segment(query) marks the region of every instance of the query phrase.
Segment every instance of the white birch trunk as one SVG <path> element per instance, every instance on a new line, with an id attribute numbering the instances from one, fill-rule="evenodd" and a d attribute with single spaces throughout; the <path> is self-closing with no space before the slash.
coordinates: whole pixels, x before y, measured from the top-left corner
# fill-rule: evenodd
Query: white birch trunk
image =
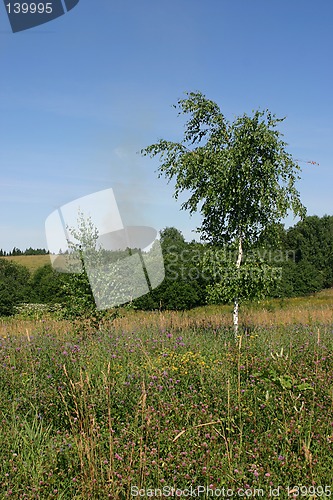
<path id="1" fill-rule="evenodd" d="M 234 330 L 235 341 L 237 341 L 238 333 L 238 322 L 239 302 L 238 297 L 235 297 L 234 302 L 233 318 Z M 241 265 L 241 264 L 243 252 L 242 245 L 242 239 L 243 238 L 239 237 L 238 254 L 237 260 L 236 263 L 236 268 L 238 271 Z"/>

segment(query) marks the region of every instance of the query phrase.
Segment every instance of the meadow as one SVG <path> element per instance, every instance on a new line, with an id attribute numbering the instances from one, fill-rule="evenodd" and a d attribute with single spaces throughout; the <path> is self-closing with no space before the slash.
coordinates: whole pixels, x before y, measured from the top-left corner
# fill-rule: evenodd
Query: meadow
<path id="1" fill-rule="evenodd" d="M 41 267 L 50 264 L 50 255 L 20 255 L 16 256 L 9 256 L 1 257 L 10 261 L 23 266 L 29 269 L 32 273 Z"/>
<path id="2" fill-rule="evenodd" d="M 229 307 L 209 307 L 182 313 L 125 311 L 119 318 L 101 325 L 99 330 L 93 331 L 83 325 L 51 319 L 29 320 L 14 318 L 0 322 L 0 468 L 0 499 L 111 499 L 184 497 L 219 498 L 243 497 L 328 498 L 332 495 L 333 445 L 333 351 L 332 291 L 326 291 L 311 298 L 268 301 L 256 306 L 250 304 L 240 311 L 245 327 L 240 329 L 238 343 L 234 343 Z"/>

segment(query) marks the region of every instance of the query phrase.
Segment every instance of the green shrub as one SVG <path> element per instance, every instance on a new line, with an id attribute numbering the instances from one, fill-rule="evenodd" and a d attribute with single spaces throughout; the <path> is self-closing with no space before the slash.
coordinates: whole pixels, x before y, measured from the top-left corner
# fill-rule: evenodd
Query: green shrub
<path id="1" fill-rule="evenodd" d="M 11 261 L 1 258 L 0 259 L 0 316 L 9 316 L 15 314 L 15 306 L 26 299 L 29 293 L 30 275 L 28 269 L 23 266 L 16 264 Z"/>

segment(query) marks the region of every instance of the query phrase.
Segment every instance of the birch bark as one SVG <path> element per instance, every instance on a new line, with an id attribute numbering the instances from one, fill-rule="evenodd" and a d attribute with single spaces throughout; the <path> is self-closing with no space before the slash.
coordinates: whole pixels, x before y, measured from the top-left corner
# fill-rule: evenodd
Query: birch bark
<path id="1" fill-rule="evenodd" d="M 235 341 L 237 341 L 238 334 L 239 314 L 239 298 L 235 297 L 234 301 L 233 318 L 234 331 Z M 238 255 L 236 263 L 236 268 L 238 272 L 239 270 L 241 265 L 243 253 L 242 244 L 242 238 L 240 235 L 239 239 L 238 250 Z"/>

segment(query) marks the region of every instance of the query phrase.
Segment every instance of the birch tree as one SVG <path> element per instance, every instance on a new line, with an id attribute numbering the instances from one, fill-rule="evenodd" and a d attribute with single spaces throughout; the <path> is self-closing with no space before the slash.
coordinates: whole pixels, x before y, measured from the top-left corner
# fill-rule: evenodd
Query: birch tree
<path id="1" fill-rule="evenodd" d="M 290 212 L 303 218 L 306 212 L 296 188 L 300 167 L 286 149 L 287 145 L 282 139 L 283 134 L 278 130 L 278 125 L 286 118 L 278 118 L 268 110 L 256 110 L 251 115 L 243 114 L 229 123 L 216 103 L 208 99 L 201 92 L 189 92 L 184 99 L 180 99 L 174 107 L 178 110 L 178 115 L 186 115 L 188 119 L 185 124 L 185 130 L 181 142 L 175 142 L 162 139 L 140 151 L 144 156 L 159 157 L 160 163 L 158 170 L 159 177 L 164 176 L 168 181 L 175 180 L 174 196 L 176 200 L 182 191 L 189 195 L 187 200 L 180 207 L 192 213 L 199 211 L 202 217 L 202 225 L 197 229 L 203 239 L 214 248 L 232 244 L 236 250 L 236 255 L 233 266 L 234 272 L 224 263 L 228 274 L 227 279 L 218 280 L 208 288 L 209 293 L 217 299 L 232 295 L 234 304 L 233 321 L 236 337 L 238 330 L 238 315 L 240 298 L 251 298 L 262 295 L 273 277 L 267 273 L 267 267 L 258 259 L 251 265 L 260 271 L 255 276 L 241 271 L 250 270 L 250 264 L 244 265 L 244 252 L 250 250 L 264 231 L 269 232 Z M 211 268 L 212 263 L 208 257 L 206 267 Z"/>

